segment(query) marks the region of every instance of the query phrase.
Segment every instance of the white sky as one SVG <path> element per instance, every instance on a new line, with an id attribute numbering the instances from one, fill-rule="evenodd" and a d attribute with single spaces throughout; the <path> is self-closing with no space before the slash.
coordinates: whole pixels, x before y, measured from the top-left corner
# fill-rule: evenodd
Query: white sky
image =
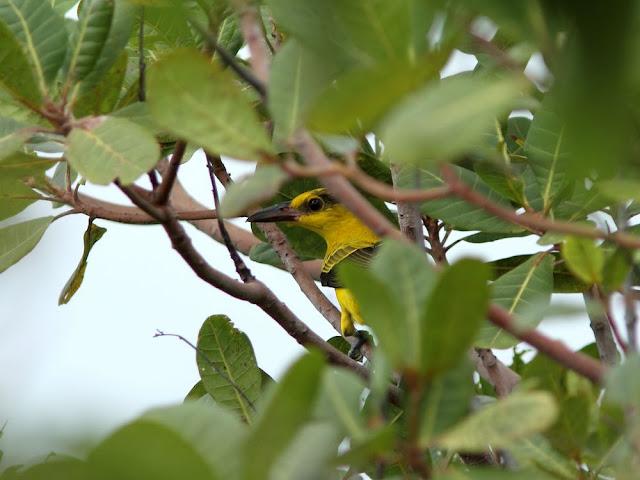
<path id="1" fill-rule="evenodd" d="M 303 350 L 257 307 L 231 298 L 200 281 L 172 249 L 162 229 L 157 226 L 127 226 L 99 220 L 95 223 L 109 229 L 92 251 L 83 285 L 68 305 L 57 307 L 58 295 L 81 256 L 86 217 L 74 215 L 55 222 L 32 253 L 0 276 L 0 424 L 7 422 L 0 448 L 5 450 L 4 467 L 17 461 L 66 449 L 65 445 L 83 431 L 93 437 L 102 435 L 153 406 L 179 402 L 198 378 L 194 351 L 174 338 L 152 338 L 156 329 L 180 334 L 195 342 L 199 327 L 209 314 L 226 314 L 251 338 L 260 367 L 277 378 Z M 276 269 L 250 262 L 253 272 L 280 296 L 306 322 L 324 338 L 336 334 L 302 295 L 289 275 Z M 489 247 L 462 243 L 451 251 L 451 260 L 470 254 L 489 260 L 542 250 L 531 239 L 512 239 L 494 243 Z M 209 183 L 202 156 L 198 154 L 180 170 L 180 178 L 196 198 L 208 205 L 212 203 Z M 584 318 L 573 322 L 545 322 L 541 330 L 563 339 L 574 348 L 593 341 L 588 323 Z M 235 273 L 225 248 L 188 226 L 196 246 L 215 267 L 234 277 Z M 124 197 L 113 189 L 88 186 L 83 191 L 110 200 L 126 203 Z M 460 53 L 446 72 L 473 68 L 476 59 Z M 49 214 L 51 209 L 45 204 L 30 207 L 20 215 L 19 221 Z M 228 166 L 235 178 L 254 170 L 251 164 L 231 161 Z M 333 298 L 332 290 L 324 289 Z"/>

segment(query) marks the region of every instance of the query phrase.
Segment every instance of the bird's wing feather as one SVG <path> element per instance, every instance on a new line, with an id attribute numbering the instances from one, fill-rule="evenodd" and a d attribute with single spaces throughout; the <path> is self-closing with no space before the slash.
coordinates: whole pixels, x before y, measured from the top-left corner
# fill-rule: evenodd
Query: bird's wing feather
<path id="1" fill-rule="evenodd" d="M 377 244 L 372 246 L 353 250 L 353 252 L 349 254 L 336 263 L 327 271 L 320 274 L 321 285 L 336 288 L 342 288 L 345 286 L 338 280 L 337 269 L 338 264 L 345 262 L 353 263 L 361 267 L 366 268 L 368 267 L 378 249 L 380 244 Z"/>

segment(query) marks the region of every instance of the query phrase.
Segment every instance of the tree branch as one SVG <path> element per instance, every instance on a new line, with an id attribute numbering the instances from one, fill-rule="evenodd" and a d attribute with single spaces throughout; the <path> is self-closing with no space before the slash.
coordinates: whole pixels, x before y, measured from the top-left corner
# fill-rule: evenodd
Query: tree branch
<path id="1" fill-rule="evenodd" d="M 604 298 L 597 286 L 593 286 L 588 292 L 583 292 L 583 297 L 585 301 L 585 305 L 591 300 L 596 300 L 602 305 L 602 312 L 593 312 L 590 308 L 586 308 L 587 313 L 590 320 L 590 326 L 593 332 L 600 359 L 606 365 L 613 366 L 620 362 L 620 356 L 614 338 L 610 321 L 608 309 L 608 299 Z"/>
<path id="2" fill-rule="evenodd" d="M 262 33 L 261 22 L 258 11 L 254 5 L 249 2 L 241 2 L 235 1 L 238 7 L 239 21 L 240 29 L 251 54 L 250 61 L 252 69 L 256 76 L 263 86 L 268 83 L 270 54 Z M 266 95 L 266 90 L 263 90 L 262 96 Z"/>
<path id="3" fill-rule="evenodd" d="M 597 384 L 601 384 L 603 380 L 605 372 L 605 367 L 599 362 L 586 355 L 579 352 L 574 352 L 561 342 L 550 338 L 535 330 L 522 330 L 516 326 L 511 315 L 501 307 L 494 304 L 490 305 L 488 315 L 491 322 L 522 341 L 527 343 L 567 368 L 572 370 L 584 376 Z"/>
<path id="4" fill-rule="evenodd" d="M 160 184 L 155 192 L 154 204 L 162 205 L 166 204 L 177 177 L 177 173 L 183 158 L 186 148 L 186 141 L 178 140 L 175 145 L 175 148 L 167 167 L 163 169 L 163 176 L 162 183 Z"/>
<path id="5" fill-rule="evenodd" d="M 417 244 L 424 251 L 424 238 L 419 204 L 407 201 L 400 201 L 396 203 L 398 220 L 401 232 L 411 241 Z M 392 164 L 390 169 L 394 188 L 398 185 L 402 170 L 409 167 Z"/>
<path id="6" fill-rule="evenodd" d="M 500 361 L 493 353 L 490 349 L 477 348 L 470 351 L 470 355 L 480 376 L 489 382 L 493 386 L 497 396 L 502 397 L 506 396 L 511 393 L 520 381 L 520 376 Z"/>
<path id="7" fill-rule="evenodd" d="M 537 234 L 541 234 L 547 231 L 595 239 L 607 240 L 626 248 L 640 249 L 640 238 L 623 232 L 606 233 L 598 229 L 574 223 L 551 220 L 540 215 L 527 213 L 519 214 L 515 211 L 497 204 L 481 194 L 473 190 L 469 186 L 462 182 L 448 165 L 444 165 L 442 169 L 443 177 L 453 193 L 460 198 L 479 207 L 496 216 L 512 223 L 523 227 Z"/>

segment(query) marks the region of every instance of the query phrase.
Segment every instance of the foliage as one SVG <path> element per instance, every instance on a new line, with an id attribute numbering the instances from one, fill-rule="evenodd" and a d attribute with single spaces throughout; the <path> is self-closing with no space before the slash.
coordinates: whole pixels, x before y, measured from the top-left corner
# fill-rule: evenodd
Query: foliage
<path id="1" fill-rule="evenodd" d="M 153 409 L 99 440 L 82 459 L 56 455 L 27 466 L 3 466 L 0 479 L 216 479 L 361 478 L 508 479 L 634 478 L 640 466 L 640 393 L 636 311 L 640 241 L 635 224 L 639 200 L 640 2 L 509 2 L 502 0 L 184 0 L 0 0 L 0 273 L 13 266 L 35 248 L 49 226 L 66 214 L 88 215 L 81 259 L 60 294 L 59 304 L 70 302 L 83 283 L 90 251 L 106 231 L 93 220 L 163 224 L 176 250 L 199 277 L 239 300 L 252 301 L 308 349 L 276 382 L 260 369 L 250 339 L 224 314 L 213 314 L 202 323 L 194 353 L 200 378 L 182 404 Z M 258 262 L 289 270 L 321 312 L 331 321 L 333 313 L 305 277 L 318 263 L 296 263 L 323 257 L 325 244 L 315 233 L 286 224 L 279 230 L 254 226 L 253 234 L 215 222 L 214 239 L 227 244 L 242 282 L 226 276 L 199 256 L 179 221 L 216 222 L 210 209 L 183 211 L 172 196 L 176 171 L 200 147 L 207 152 L 214 173 L 226 189 L 216 215 L 234 218 L 322 185 L 384 239 L 367 268 L 353 263 L 339 267 L 339 279 L 353 294 L 372 334 L 362 363 L 346 358 L 350 345 L 342 336 L 322 341 L 262 283 L 244 269 L 239 252 Z M 554 311 L 553 293 L 583 293 L 596 343 L 574 353 L 534 329 Z M 86 182 L 122 190 L 137 207 L 133 212 L 106 208 L 82 192 Z M 501 240 L 534 235 L 540 247 L 513 258 L 500 253 Z M 227 156 L 256 163 L 256 173 L 232 184 L 223 168 Z M 464 258 L 450 264 L 447 255 L 460 240 L 492 254 L 493 262 Z M 448 60 L 460 50 L 479 60 L 473 71 L 441 77 Z M 26 220 L 18 215 L 37 200 L 67 207 L 58 215 Z M 539 351 L 533 356 L 516 354 L 510 371 L 490 351 L 514 348 L 524 340 Z M 419 222 L 419 247 L 402 238 L 395 227 L 410 233 L 404 214 Z M 533 79 L 525 67 L 532 60 L 544 74 Z M 135 183 L 147 174 L 153 188 L 147 191 Z M 610 308 L 618 297 L 625 301 L 624 314 Z M 451 231 L 470 232 L 457 241 L 449 241 Z M 496 34 L 481 31 L 490 22 Z"/>

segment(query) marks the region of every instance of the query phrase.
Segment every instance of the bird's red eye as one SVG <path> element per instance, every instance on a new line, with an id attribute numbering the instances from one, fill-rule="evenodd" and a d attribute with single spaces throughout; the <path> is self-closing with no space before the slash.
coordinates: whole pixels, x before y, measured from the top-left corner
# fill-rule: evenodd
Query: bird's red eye
<path id="1" fill-rule="evenodd" d="M 313 197 L 307 203 L 309 210 L 314 211 L 319 211 L 323 208 L 324 204 L 323 200 L 322 199 L 317 197 Z"/>

